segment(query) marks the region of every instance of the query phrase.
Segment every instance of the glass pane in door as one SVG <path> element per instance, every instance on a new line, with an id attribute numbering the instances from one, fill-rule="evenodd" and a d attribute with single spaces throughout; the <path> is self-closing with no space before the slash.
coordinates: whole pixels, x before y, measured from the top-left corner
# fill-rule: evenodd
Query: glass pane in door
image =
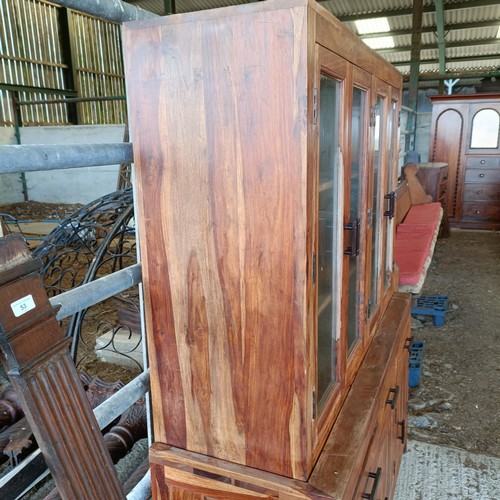
<path id="1" fill-rule="evenodd" d="M 381 270 L 382 248 L 382 203 L 383 197 L 381 194 L 381 164 L 383 132 L 382 128 L 385 123 L 384 110 L 384 103 L 385 99 L 378 95 L 375 113 L 374 147 L 373 176 L 374 176 L 372 210 L 371 218 L 372 224 L 372 244 L 370 290 L 370 311 L 374 311 L 377 307 L 379 303 L 379 287 Z"/>
<path id="2" fill-rule="evenodd" d="M 350 223 L 355 225 L 355 221 L 360 219 L 362 207 L 361 206 L 362 198 L 363 176 L 363 161 L 365 154 L 365 136 L 364 131 L 366 99 L 366 92 L 354 86 L 353 93 L 352 115 L 351 126 L 351 166 L 350 189 Z M 349 260 L 348 293 L 348 316 L 347 333 L 348 351 L 350 351 L 359 338 L 359 283 L 361 278 L 360 261 L 360 255 L 350 255 Z"/>
<path id="3" fill-rule="evenodd" d="M 394 133 L 397 126 L 397 101 L 391 101 L 391 110 L 388 123 L 387 142 L 387 177 L 385 190 L 386 194 L 390 194 L 395 189 L 394 182 L 395 182 L 396 154 L 397 149 L 395 142 L 396 137 Z M 385 277 L 384 281 L 386 290 L 390 286 L 392 270 L 393 250 L 392 252 L 393 244 L 392 240 L 393 236 L 393 230 L 394 218 L 386 217 L 386 242 L 385 249 L 386 253 L 385 260 Z"/>
<path id="4" fill-rule="evenodd" d="M 319 152 L 319 200 L 317 274 L 318 305 L 317 332 L 318 357 L 317 392 L 318 407 L 322 404 L 336 381 L 336 307 L 337 303 L 334 297 L 335 267 L 335 254 L 337 246 L 337 227 L 339 183 L 338 179 L 339 151 L 339 124 L 340 82 L 325 75 L 321 75 L 319 97 L 319 127 L 320 131 Z"/>

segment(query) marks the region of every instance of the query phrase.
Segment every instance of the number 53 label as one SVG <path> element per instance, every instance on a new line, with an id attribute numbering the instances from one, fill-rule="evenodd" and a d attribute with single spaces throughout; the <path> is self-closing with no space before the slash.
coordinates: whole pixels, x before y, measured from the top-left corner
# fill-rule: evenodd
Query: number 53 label
<path id="1" fill-rule="evenodd" d="M 35 303 L 33 299 L 32 295 L 28 295 L 12 303 L 11 304 L 11 308 L 15 316 L 15 317 L 19 317 L 36 307 Z"/>

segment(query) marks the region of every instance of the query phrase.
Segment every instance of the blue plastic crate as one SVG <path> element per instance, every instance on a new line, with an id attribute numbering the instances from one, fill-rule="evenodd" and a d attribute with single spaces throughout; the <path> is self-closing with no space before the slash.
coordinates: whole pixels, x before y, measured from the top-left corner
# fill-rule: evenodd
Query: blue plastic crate
<path id="1" fill-rule="evenodd" d="M 439 295 L 434 296 L 422 296 L 417 298 L 416 305 L 411 308 L 412 315 L 433 316 L 433 322 L 434 326 L 440 326 L 444 325 L 446 313 L 449 301 L 447 296 Z"/>
<path id="2" fill-rule="evenodd" d="M 419 384 L 421 373 L 422 363 L 418 361 L 411 361 L 410 359 L 409 366 L 409 387 L 412 388 L 419 386 Z"/>
<path id="3" fill-rule="evenodd" d="M 417 341 L 413 341 L 409 351 L 410 352 L 409 365 L 409 387 L 412 388 L 416 387 L 419 385 L 423 362 L 424 350 L 424 343 Z"/>

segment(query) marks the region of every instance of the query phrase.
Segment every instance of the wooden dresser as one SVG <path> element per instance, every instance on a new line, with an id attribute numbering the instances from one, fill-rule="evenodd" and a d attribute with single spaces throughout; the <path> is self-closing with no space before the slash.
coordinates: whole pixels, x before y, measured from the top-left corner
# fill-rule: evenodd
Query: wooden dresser
<path id="1" fill-rule="evenodd" d="M 495 229 L 500 228 L 500 94 L 465 95 L 430 96 L 433 104 L 431 138 L 429 158 L 433 162 L 446 162 L 449 166 L 446 206 L 451 225 L 464 228 Z"/>
<path id="2" fill-rule="evenodd" d="M 130 128 L 134 146 L 138 219 L 150 366 L 154 441 L 151 456 L 154 497 L 170 499 L 339 498 L 347 492 L 360 498 L 375 490 L 390 498 L 403 448 L 405 427 L 410 297 L 395 292 L 399 280 L 393 263 L 394 191 L 397 179 L 397 127 L 402 84 L 401 75 L 314 0 L 271 0 L 126 24 L 123 33 Z"/>

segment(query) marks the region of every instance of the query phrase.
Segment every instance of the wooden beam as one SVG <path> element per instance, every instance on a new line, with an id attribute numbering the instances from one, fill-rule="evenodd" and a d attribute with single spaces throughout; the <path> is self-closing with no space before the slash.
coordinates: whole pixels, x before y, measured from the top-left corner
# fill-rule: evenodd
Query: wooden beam
<path id="1" fill-rule="evenodd" d="M 91 498 L 124 499 L 125 495 L 113 464 L 105 446 L 97 423 L 68 350 L 69 339 L 65 339 L 64 334 L 56 318 L 56 309 L 51 306 L 36 266 L 37 262 L 33 260 L 22 236 L 12 234 L 0 240 L 0 293 L 3 299 L 0 303 L 0 346 L 2 363 L 11 383 L 19 396 L 24 412 L 62 498 Z"/>

